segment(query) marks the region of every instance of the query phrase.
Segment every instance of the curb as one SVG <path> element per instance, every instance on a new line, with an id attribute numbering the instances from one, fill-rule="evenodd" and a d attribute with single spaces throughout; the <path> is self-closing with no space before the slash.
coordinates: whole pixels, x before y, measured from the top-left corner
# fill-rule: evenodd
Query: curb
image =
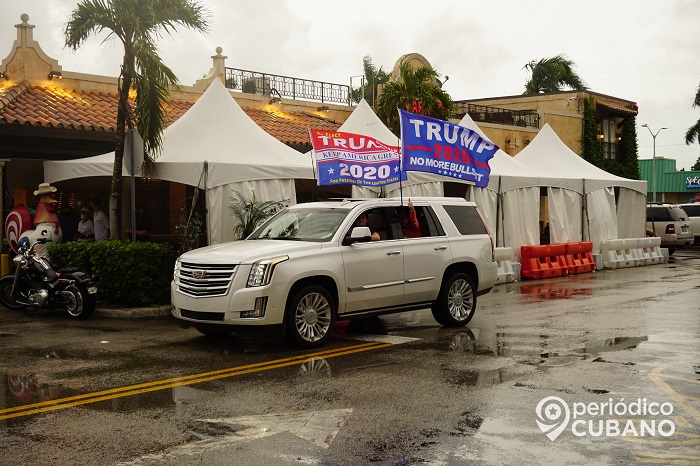
<path id="1" fill-rule="evenodd" d="M 108 318 L 139 319 L 140 318 L 167 318 L 172 316 L 171 311 L 174 307 L 171 305 L 166 305 L 162 306 L 156 307 L 132 308 L 97 308 L 92 315 Z"/>

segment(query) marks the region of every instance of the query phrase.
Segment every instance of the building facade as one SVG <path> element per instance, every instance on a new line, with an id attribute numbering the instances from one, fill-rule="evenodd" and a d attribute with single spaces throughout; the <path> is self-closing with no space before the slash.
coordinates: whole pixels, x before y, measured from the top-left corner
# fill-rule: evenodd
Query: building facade
<path id="1" fill-rule="evenodd" d="M 642 178 L 648 181 L 648 194 L 647 198 L 650 203 L 654 201 L 653 195 L 656 191 L 656 202 L 677 203 L 687 203 L 700 202 L 700 171 L 679 171 L 676 167 L 676 160 L 662 157 L 656 157 L 656 159 L 643 159 L 639 161 Z"/>

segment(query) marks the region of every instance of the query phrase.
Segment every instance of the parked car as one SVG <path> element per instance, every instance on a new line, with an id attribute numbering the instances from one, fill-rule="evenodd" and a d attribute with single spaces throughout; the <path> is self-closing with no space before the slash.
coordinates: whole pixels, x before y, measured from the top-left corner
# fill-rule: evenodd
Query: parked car
<path id="1" fill-rule="evenodd" d="M 688 217 L 691 227 L 692 232 L 695 238 L 695 243 L 700 243 L 700 203 L 694 203 L 690 204 L 678 204 L 684 210 Z"/>
<path id="2" fill-rule="evenodd" d="M 646 226 L 648 233 L 652 236 L 656 236 L 661 238 L 661 247 L 668 248 L 669 254 L 673 254 L 677 248 L 689 246 L 694 243 L 694 239 L 687 213 L 677 205 L 664 203 L 648 203 L 646 210 Z"/>
<path id="3" fill-rule="evenodd" d="M 300 204 L 281 211 L 244 240 L 205 247 L 188 252 L 178 258 L 171 288 L 173 314 L 185 326 L 193 326 L 206 335 L 228 334 L 242 327 L 261 326 L 280 328 L 293 345 L 306 348 L 319 346 L 328 340 L 336 320 L 430 308 L 436 320 L 444 326 L 464 326 L 475 313 L 477 296 L 489 292 L 496 282 L 497 272 L 492 239 L 475 204 L 458 198 L 414 198 L 413 203 L 420 230 L 420 237 L 404 238 L 400 217 L 406 206 L 397 199 L 351 199 Z M 367 226 L 353 226 L 362 214 Z"/>

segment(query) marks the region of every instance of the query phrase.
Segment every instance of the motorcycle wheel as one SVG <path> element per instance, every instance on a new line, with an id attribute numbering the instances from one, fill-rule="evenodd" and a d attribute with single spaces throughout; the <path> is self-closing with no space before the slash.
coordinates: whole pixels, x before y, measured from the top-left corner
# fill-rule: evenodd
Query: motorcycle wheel
<path id="1" fill-rule="evenodd" d="M 71 285 L 60 292 L 66 300 L 65 307 L 70 316 L 77 319 L 86 319 L 94 312 L 96 305 L 96 300 L 94 295 L 89 294 L 84 287 L 79 288 L 73 285 Z"/>
<path id="2" fill-rule="evenodd" d="M 14 275 L 8 275 L 0 278 L 0 301 L 3 305 L 9 309 L 14 310 L 22 310 L 26 308 L 26 305 L 17 303 L 15 299 L 10 296 L 12 288 L 14 281 Z"/>

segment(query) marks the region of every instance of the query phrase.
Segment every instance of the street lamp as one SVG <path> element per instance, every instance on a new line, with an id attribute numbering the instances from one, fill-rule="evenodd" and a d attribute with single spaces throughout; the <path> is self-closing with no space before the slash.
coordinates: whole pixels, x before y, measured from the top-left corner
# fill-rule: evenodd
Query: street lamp
<path id="1" fill-rule="evenodd" d="M 656 137 L 660 132 L 662 130 L 669 129 L 665 127 L 660 128 L 655 134 L 647 124 L 643 124 L 642 127 L 646 127 L 649 131 L 652 136 L 653 140 L 653 148 L 652 171 L 652 184 L 653 192 L 652 201 L 655 202 L 657 201 L 656 196 L 657 185 L 656 176 L 656 171 L 655 164 L 656 160 L 655 149 L 655 143 Z"/>

